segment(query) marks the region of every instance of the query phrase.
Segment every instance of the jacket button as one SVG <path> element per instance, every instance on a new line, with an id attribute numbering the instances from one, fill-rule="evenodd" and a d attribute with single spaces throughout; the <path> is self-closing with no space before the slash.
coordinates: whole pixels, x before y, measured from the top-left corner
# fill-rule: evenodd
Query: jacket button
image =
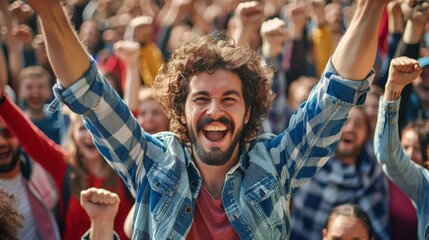
<path id="1" fill-rule="evenodd" d="M 233 219 L 236 220 L 239 218 L 237 213 L 233 213 Z"/>
<path id="2" fill-rule="evenodd" d="M 155 188 L 158 189 L 160 188 L 161 184 L 159 182 L 155 182 L 154 185 Z"/>
<path id="3" fill-rule="evenodd" d="M 190 214 L 192 212 L 192 208 L 190 206 L 186 206 L 185 209 L 184 208 L 186 214 Z"/>

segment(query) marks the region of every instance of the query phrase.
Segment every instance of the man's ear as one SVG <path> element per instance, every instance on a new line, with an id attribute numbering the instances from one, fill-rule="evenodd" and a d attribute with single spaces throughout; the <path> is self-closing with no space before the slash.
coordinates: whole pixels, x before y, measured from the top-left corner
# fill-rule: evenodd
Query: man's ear
<path id="1" fill-rule="evenodd" d="M 322 240 L 328 239 L 327 238 L 327 229 L 325 228 L 323 228 L 322 233 Z"/>
<path id="2" fill-rule="evenodd" d="M 244 124 L 247 124 L 249 122 L 251 110 L 251 106 L 249 106 L 245 114 L 244 119 Z"/>

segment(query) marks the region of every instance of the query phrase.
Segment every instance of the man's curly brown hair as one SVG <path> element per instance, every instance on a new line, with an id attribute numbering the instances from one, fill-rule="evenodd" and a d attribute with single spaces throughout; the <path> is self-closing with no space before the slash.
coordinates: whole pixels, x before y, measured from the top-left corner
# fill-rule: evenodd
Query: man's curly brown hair
<path id="1" fill-rule="evenodd" d="M 23 216 L 19 213 L 18 208 L 18 202 L 15 196 L 13 195 L 4 188 L 0 186 L 0 213 L 1 211 L 0 218 L 0 239 L 4 239 L 11 240 L 18 239 L 18 234 L 19 230 L 22 226 Z"/>
<path id="2" fill-rule="evenodd" d="M 261 64 L 261 60 L 257 53 L 246 46 L 237 46 L 232 38 L 223 32 L 215 32 L 204 36 L 196 34 L 190 38 L 173 51 L 171 59 L 165 64 L 161 68 L 154 82 L 153 86 L 157 100 L 171 120 L 171 130 L 177 134 L 182 141 L 189 142 L 189 135 L 187 127 L 181 120 L 181 116 L 185 116 L 185 104 L 189 91 L 190 82 L 196 73 L 202 72 L 213 73 L 218 69 L 222 69 L 236 73 L 241 78 L 243 89 L 243 93 L 246 109 L 250 109 L 250 115 L 249 122 L 244 126 L 243 130 L 242 141 L 249 142 L 258 135 L 261 121 L 267 114 L 271 106 L 273 95 L 271 88 L 271 79 L 273 71 L 270 67 Z"/>

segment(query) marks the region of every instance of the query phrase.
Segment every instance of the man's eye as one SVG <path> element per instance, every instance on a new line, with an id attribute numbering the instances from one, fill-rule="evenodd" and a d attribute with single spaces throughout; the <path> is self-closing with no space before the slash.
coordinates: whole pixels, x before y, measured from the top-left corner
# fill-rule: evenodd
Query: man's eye
<path id="1" fill-rule="evenodd" d="M 202 97 L 197 97 L 199 98 L 195 98 L 194 101 L 195 103 L 199 104 L 203 104 L 208 102 L 209 100 L 208 98 Z"/>
<path id="2" fill-rule="evenodd" d="M 226 98 L 222 100 L 224 104 L 229 105 L 231 105 L 237 102 L 236 99 L 232 98 Z"/>

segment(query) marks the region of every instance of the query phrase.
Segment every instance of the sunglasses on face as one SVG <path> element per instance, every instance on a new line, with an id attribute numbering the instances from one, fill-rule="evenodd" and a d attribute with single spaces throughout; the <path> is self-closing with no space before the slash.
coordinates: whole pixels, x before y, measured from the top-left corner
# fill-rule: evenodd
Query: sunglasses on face
<path id="1" fill-rule="evenodd" d="M 0 135 L 4 137 L 5 138 L 9 138 L 14 137 L 14 134 L 7 128 L 0 128 Z"/>

